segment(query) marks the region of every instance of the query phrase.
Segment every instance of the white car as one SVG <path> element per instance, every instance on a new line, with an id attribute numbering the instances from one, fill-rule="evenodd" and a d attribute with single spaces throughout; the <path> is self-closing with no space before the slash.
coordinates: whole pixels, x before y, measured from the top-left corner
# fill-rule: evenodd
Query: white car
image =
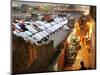
<path id="1" fill-rule="evenodd" d="M 60 19 L 59 18 L 55 18 L 54 21 L 56 24 L 60 22 Z"/>
<path id="2" fill-rule="evenodd" d="M 45 27 L 41 26 L 38 26 L 38 27 L 41 31 L 45 30 Z"/>
<path id="3" fill-rule="evenodd" d="M 51 28 L 46 29 L 46 32 L 50 33 L 49 34 L 55 31 L 54 29 L 50 27 Z"/>
<path id="4" fill-rule="evenodd" d="M 29 36 L 24 32 L 17 32 L 13 31 L 14 34 L 19 37 L 19 36 L 25 39 L 26 38 Z"/>
<path id="5" fill-rule="evenodd" d="M 29 36 L 32 36 L 32 32 L 28 31 L 25 31 L 23 32 Z"/>
<path id="6" fill-rule="evenodd" d="M 48 28 L 52 26 L 50 23 L 45 24 L 44 26 Z"/>
<path id="7" fill-rule="evenodd" d="M 55 31 L 59 29 L 59 28 L 58 24 L 55 25 L 51 27 L 55 30 Z"/>
<path id="8" fill-rule="evenodd" d="M 63 16 L 63 20 L 66 20 L 68 18 L 64 17 Z"/>
<path id="9" fill-rule="evenodd" d="M 51 25 L 48 23 L 46 24 L 41 25 L 46 29 L 50 27 Z"/>
<path id="10" fill-rule="evenodd" d="M 63 20 L 60 16 L 59 19 L 61 23 Z"/>
<path id="11" fill-rule="evenodd" d="M 35 41 L 32 37 L 28 37 L 27 36 L 26 41 L 30 41 L 32 43 L 36 43 L 36 39 Z"/>
<path id="12" fill-rule="evenodd" d="M 62 27 L 62 22 L 61 22 L 57 24 L 58 28 Z"/>
<path id="13" fill-rule="evenodd" d="M 70 28 L 66 25 L 64 25 L 63 28 L 63 30 L 70 30 Z"/>
<path id="14" fill-rule="evenodd" d="M 43 38 L 43 36 L 38 33 L 37 33 L 31 37 L 33 38 L 33 39 L 37 41 L 41 41 Z"/>
<path id="15" fill-rule="evenodd" d="M 45 26 L 44 28 L 43 26 L 38 24 L 39 23 L 34 22 L 32 26 L 33 27 L 37 28 L 42 31 L 45 30 Z M 35 26 L 34 27 L 34 25 L 35 25 Z"/>
<path id="16" fill-rule="evenodd" d="M 63 25 L 68 23 L 68 20 L 66 20 L 62 22 Z"/>
<path id="17" fill-rule="evenodd" d="M 26 28 L 31 32 L 33 33 L 31 34 L 34 34 L 38 32 L 38 31 L 34 29 L 31 25 L 26 25 Z"/>
<path id="18" fill-rule="evenodd" d="M 41 21 L 36 21 L 36 23 L 40 26 L 44 26 L 45 23 Z"/>
<path id="19" fill-rule="evenodd" d="M 36 21 L 36 22 L 39 26 L 43 26 L 45 28 L 49 28 L 51 25 L 48 23 L 45 24 L 44 22 L 40 21 Z"/>
<path id="20" fill-rule="evenodd" d="M 48 32 L 44 31 L 41 31 L 47 36 L 50 34 Z"/>
<path id="21" fill-rule="evenodd" d="M 43 36 L 45 38 L 47 35 L 42 31 L 43 32 L 39 32 L 39 34 Z"/>
<path id="22" fill-rule="evenodd" d="M 52 22 L 50 23 L 52 26 L 56 24 L 55 22 Z"/>

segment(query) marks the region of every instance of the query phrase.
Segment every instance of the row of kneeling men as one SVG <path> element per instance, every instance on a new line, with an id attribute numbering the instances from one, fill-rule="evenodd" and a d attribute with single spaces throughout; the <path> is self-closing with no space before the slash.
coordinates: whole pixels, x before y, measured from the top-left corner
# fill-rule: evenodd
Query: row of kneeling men
<path id="1" fill-rule="evenodd" d="M 63 17 L 58 17 L 54 19 L 54 21 L 49 23 L 45 21 L 34 21 L 36 22 L 28 21 L 24 21 L 22 20 L 18 21 L 17 19 L 17 23 L 12 23 L 13 34 L 16 34 L 14 35 L 22 37 L 26 40 L 28 40 L 34 43 L 39 42 L 41 42 L 43 40 L 44 41 L 48 40 L 48 37 L 59 30 L 61 28 L 66 24 L 66 27 L 68 22 L 68 21 L 66 17 L 61 18 Z M 67 28 L 69 29 L 68 26 Z"/>

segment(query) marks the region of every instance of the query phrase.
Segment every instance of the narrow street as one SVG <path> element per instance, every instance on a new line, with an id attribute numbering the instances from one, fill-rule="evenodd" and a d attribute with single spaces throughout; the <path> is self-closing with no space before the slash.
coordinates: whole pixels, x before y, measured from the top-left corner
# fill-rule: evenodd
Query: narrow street
<path id="1" fill-rule="evenodd" d="M 65 66 L 64 70 L 79 70 L 81 66 L 80 63 L 82 60 L 84 62 L 84 66 L 88 69 L 94 69 L 96 66 L 96 61 L 95 63 L 96 57 L 95 53 L 96 55 L 96 46 L 95 33 L 95 25 L 93 21 L 92 20 L 93 25 L 92 32 L 91 36 L 92 36 L 90 41 L 86 43 L 88 44 L 85 46 L 82 45 L 80 50 L 78 51 L 75 61 L 73 65 L 69 67 L 67 66 Z"/>
<path id="2" fill-rule="evenodd" d="M 84 61 L 84 66 L 88 68 L 89 67 L 91 66 L 91 59 L 90 54 L 87 48 L 86 47 L 82 47 L 78 52 L 77 56 L 76 57 L 75 63 L 71 66 L 69 67 L 65 67 L 64 70 L 76 70 L 80 69 L 81 65 L 80 67 L 80 62 L 83 61 Z"/>

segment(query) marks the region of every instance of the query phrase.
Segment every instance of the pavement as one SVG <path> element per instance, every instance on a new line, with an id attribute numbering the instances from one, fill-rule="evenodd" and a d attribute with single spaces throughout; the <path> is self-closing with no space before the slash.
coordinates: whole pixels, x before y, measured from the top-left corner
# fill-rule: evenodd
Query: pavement
<path id="1" fill-rule="evenodd" d="M 56 48 L 60 43 L 66 39 L 66 36 L 67 38 L 70 33 L 70 31 L 66 31 L 61 29 L 55 33 L 51 36 L 50 35 L 49 40 L 53 40 L 54 42 L 54 48 Z"/>

